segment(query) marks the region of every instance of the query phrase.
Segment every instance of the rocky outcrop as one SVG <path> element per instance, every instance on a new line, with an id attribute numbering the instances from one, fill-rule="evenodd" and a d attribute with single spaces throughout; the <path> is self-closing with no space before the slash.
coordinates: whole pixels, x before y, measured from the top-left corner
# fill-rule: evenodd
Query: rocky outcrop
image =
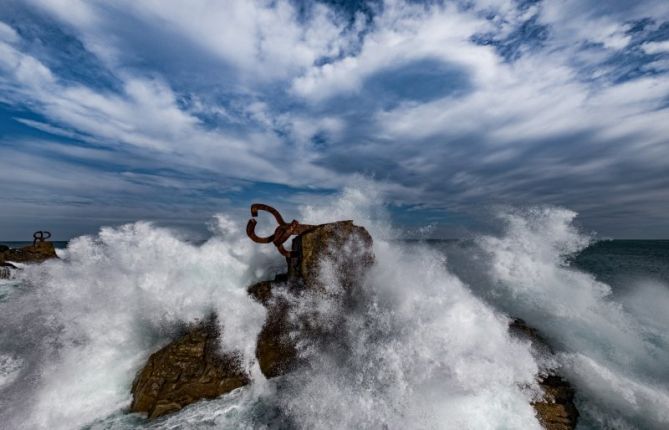
<path id="1" fill-rule="evenodd" d="M 532 404 L 536 411 L 540 421 L 544 428 L 548 430 L 570 430 L 575 429 L 578 420 L 579 414 L 574 404 L 574 390 L 566 380 L 555 374 L 550 374 L 541 378 L 539 382 L 544 391 L 544 399 L 539 402 L 535 402 Z"/>
<path id="2" fill-rule="evenodd" d="M 321 284 L 320 265 L 324 262 L 330 261 L 336 268 L 333 281 L 349 290 L 355 287 L 356 283 L 374 260 L 371 235 L 363 227 L 355 226 L 351 220 L 317 226 L 294 239 L 292 245 L 293 257 L 289 259 L 288 275 L 279 275 L 275 280 L 258 283 L 248 289 L 250 295 L 267 308 L 267 320 L 258 337 L 256 355 L 261 370 L 266 377 L 275 377 L 286 373 L 299 364 L 293 339 L 290 338 L 291 325 L 288 319 L 289 304 L 285 298 L 286 294 L 296 290 L 305 291 L 323 291 L 325 287 Z M 321 335 L 314 332 L 314 336 Z"/>
<path id="3" fill-rule="evenodd" d="M 220 353 L 218 326 L 214 317 L 207 321 L 191 327 L 178 339 L 151 355 L 146 365 L 137 376 L 132 386 L 133 400 L 130 408 L 131 412 L 146 412 L 149 418 L 154 418 L 179 410 L 185 406 L 201 399 L 212 399 L 247 384 L 249 379 L 240 366 L 239 357 L 231 354 Z"/>
<path id="4" fill-rule="evenodd" d="M 45 260 L 57 257 L 53 243 L 46 241 L 42 242 L 38 242 L 34 245 L 31 245 L 16 249 L 11 249 L 5 246 L 0 251 L 0 263 L 11 262 L 27 263 L 36 262 L 41 262 Z"/>
<path id="5" fill-rule="evenodd" d="M 350 287 L 353 283 L 375 260 L 371 248 L 373 241 L 371 236 L 365 228 L 354 225 L 352 221 L 341 221 L 317 226 L 294 239 L 292 245 L 293 257 L 289 260 L 288 279 L 294 282 L 302 282 L 306 288 L 311 289 L 321 288 L 319 274 L 321 261 L 332 260 L 337 264 L 339 281 Z"/>
<path id="6" fill-rule="evenodd" d="M 267 308 L 267 316 L 266 321 L 257 339 L 256 354 L 261 371 L 268 378 L 277 376 L 287 373 L 296 365 L 297 353 L 295 346 L 289 336 L 290 326 L 288 315 L 289 303 L 276 292 L 281 289 L 290 289 L 290 285 L 286 283 L 285 276 L 271 281 L 261 282 L 248 288 L 248 293 Z"/>
<path id="7" fill-rule="evenodd" d="M 0 279 L 9 279 L 12 277 L 12 273 L 11 269 L 15 267 L 9 263 L 0 263 Z"/>
<path id="8" fill-rule="evenodd" d="M 553 371 L 540 377 L 539 383 L 544 393 L 543 399 L 532 404 L 543 427 L 548 430 L 572 430 L 576 428 L 579 414 L 574 402 L 575 391 L 566 380 Z M 510 325 L 510 331 L 517 335 L 530 339 L 533 347 L 542 354 L 553 354 L 552 348 L 536 329 L 529 327 L 522 319 L 514 319 Z"/>
<path id="9" fill-rule="evenodd" d="M 35 245 L 31 245 L 16 249 L 12 249 L 4 245 L 0 245 L 0 279 L 8 279 L 11 275 L 11 269 L 17 268 L 10 262 L 27 263 L 36 263 L 57 257 L 53 243 L 46 241 L 42 242 L 37 242 Z"/>
<path id="10" fill-rule="evenodd" d="M 257 340 L 256 355 L 264 376 L 273 377 L 286 373 L 297 364 L 296 348 L 289 337 L 288 304 L 282 297 L 284 292 L 310 291 L 321 291 L 323 287 L 318 280 L 319 261 L 333 258 L 341 269 L 337 271 L 337 276 L 342 285 L 353 286 L 352 280 L 373 261 L 371 249 L 372 238 L 364 228 L 356 226 L 350 221 L 316 226 L 292 240 L 293 257 L 288 259 L 288 273 L 277 277 L 272 281 L 261 282 L 248 288 L 248 292 L 255 299 L 267 307 L 267 320 Z M 208 322 L 191 327 L 179 338 L 153 354 L 137 376 L 132 386 L 133 400 L 130 410 L 134 412 L 146 412 L 151 419 L 175 411 L 198 400 L 214 398 L 247 384 L 249 380 L 240 367 L 238 356 L 220 354 L 218 346 L 219 333 L 214 318 Z"/>

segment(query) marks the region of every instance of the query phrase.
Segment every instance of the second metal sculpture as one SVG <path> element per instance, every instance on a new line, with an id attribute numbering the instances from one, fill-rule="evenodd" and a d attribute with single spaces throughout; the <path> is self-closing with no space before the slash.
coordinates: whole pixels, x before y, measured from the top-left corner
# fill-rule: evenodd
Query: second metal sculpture
<path id="1" fill-rule="evenodd" d="M 33 246 L 35 246 L 39 240 L 40 243 L 43 242 L 51 237 L 51 233 L 47 231 L 38 231 L 33 234 L 34 241 L 33 242 Z"/>

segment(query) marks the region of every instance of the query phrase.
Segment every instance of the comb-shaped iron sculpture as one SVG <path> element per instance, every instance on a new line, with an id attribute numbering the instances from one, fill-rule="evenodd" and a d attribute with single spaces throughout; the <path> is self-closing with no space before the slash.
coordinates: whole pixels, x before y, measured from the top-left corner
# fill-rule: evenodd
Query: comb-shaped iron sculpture
<path id="1" fill-rule="evenodd" d="M 261 243 L 273 243 L 281 254 L 289 259 L 292 255 L 292 252 L 284 248 L 283 244 L 293 235 L 299 235 L 315 227 L 314 225 L 300 224 L 297 220 L 293 220 L 289 223 L 285 222 L 280 213 L 275 208 L 264 204 L 256 203 L 251 205 L 251 213 L 252 217 L 248 222 L 246 230 L 247 234 L 254 242 Z M 273 215 L 278 225 L 273 234 L 266 237 L 260 237 L 256 235 L 255 230 L 257 223 L 256 217 L 259 211 L 266 211 Z"/>

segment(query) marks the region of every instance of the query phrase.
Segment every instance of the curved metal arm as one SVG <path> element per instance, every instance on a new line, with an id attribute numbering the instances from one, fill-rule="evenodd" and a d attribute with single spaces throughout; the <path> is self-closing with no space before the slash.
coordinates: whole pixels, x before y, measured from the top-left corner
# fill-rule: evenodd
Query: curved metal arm
<path id="1" fill-rule="evenodd" d="M 292 256 L 291 251 L 286 250 L 283 245 L 291 236 L 301 234 L 314 226 L 308 225 L 303 225 L 294 219 L 291 223 L 286 223 L 279 212 L 275 208 L 264 204 L 256 203 L 251 205 L 251 214 L 253 218 L 248 221 L 246 229 L 247 235 L 254 241 L 258 243 L 268 243 L 272 242 L 277 248 L 279 252 L 287 258 Z M 272 235 L 265 237 L 256 236 L 255 229 L 257 222 L 256 218 L 261 210 L 271 213 L 274 217 L 278 225 Z"/>
<path id="2" fill-rule="evenodd" d="M 289 251 L 284 248 L 283 244 L 278 244 L 276 246 L 279 252 L 284 256 L 288 258 L 289 258 L 293 255 L 292 251 Z"/>
<path id="3" fill-rule="evenodd" d="M 282 225 L 286 224 L 286 223 L 278 211 L 274 208 L 268 205 L 257 203 L 251 205 L 251 213 L 253 217 L 257 217 L 260 210 L 268 212 L 272 214 L 276 220 L 278 225 Z"/>
<path id="4" fill-rule="evenodd" d="M 255 227 L 257 224 L 257 220 L 253 219 L 250 219 L 247 224 L 246 231 L 248 236 L 254 241 L 258 243 L 269 243 L 273 241 L 275 237 L 275 233 L 267 237 L 260 237 L 255 234 Z"/>

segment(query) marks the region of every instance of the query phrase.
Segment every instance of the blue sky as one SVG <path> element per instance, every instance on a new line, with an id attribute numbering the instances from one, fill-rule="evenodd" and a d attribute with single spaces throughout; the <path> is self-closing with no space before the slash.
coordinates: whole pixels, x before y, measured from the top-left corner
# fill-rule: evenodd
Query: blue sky
<path id="1" fill-rule="evenodd" d="M 430 224 L 432 236 L 459 237 L 483 225 L 496 206 L 558 205 L 576 210 L 584 227 L 610 237 L 669 238 L 669 3 L 665 0 L 623 1 L 568 0 L 370 1 L 169 1 L 0 0 L 0 239 L 27 239 L 35 229 L 51 229 L 59 239 L 96 231 L 100 226 L 146 219 L 200 233 L 211 215 L 224 210 L 245 219 L 251 201 L 264 201 L 286 209 L 324 198 L 348 186 L 371 186 L 381 194 L 397 224 L 412 232 Z"/>

